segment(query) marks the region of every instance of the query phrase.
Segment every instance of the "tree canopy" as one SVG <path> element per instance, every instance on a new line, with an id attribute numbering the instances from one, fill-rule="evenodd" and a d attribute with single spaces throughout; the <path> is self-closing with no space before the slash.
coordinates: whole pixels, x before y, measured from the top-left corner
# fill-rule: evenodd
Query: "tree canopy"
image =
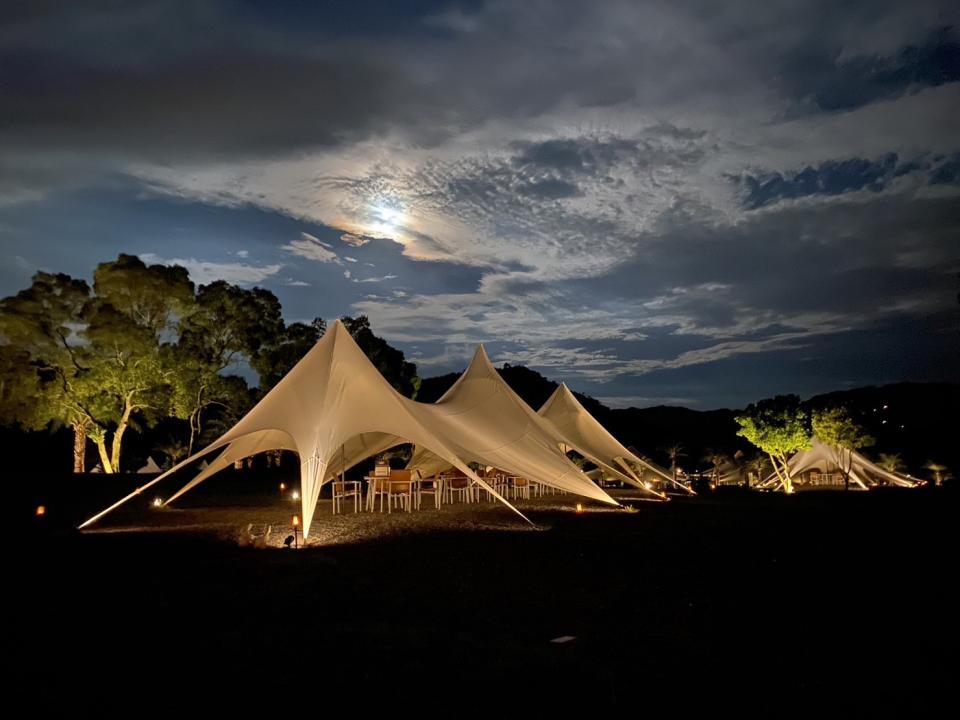
<path id="1" fill-rule="evenodd" d="M 794 395 L 781 395 L 749 405 L 743 413 L 735 418 L 740 427 L 738 434 L 767 454 L 782 485 L 787 493 L 793 493 L 793 486 L 788 464 L 789 457 L 798 451 L 809 448 L 810 429 L 808 413 L 803 409 L 799 396 Z"/>
<path id="2" fill-rule="evenodd" d="M 92 285 L 64 274 L 36 272 L 29 287 L 0 301 L 0 421 L 33 430 L 67 423 L 74 431 L 74 471 L 84 472 L 86 442 L 92 440 L 105 473 L 123 470 L 123 438 L 130 427 L 148 427 L 161 420 L 182 423 L 185 431 L 166 438 L 160 449 L 169 456 L 195 452 L 208 430 L 222 431 L 238 419 L 303 357 L 327 329 L 323 319 L 285 324 L 278 297 L 263 288 L 246 289 L 220 280 L 195 288 L 183 266 L 147 265 L 136 256 L 122 254 L 115 260 L 97 265 Z M 373 332 L 367 317 L 344 318 L 345 325 L 374 364 L 397 390 L 412 398 L 420 385 L 415 365 Z M 253 393 L 239 372 L 245 364 L 259 376 L 259 386 Z"/>
<path id="3" fill-rule="evenodd" d="M 875 443 L 875 439 L 864 431 L 854 420 L 845 407 L 836 406 L 813 411 L 811 422 L 813 434 L 822 442 L 836 449 L 840 463 L 840 468 L 844 475 L 845 488 L 849 488 L 849 480 L 853 459 L 853 453 L 860 448 L 871 446 Z"/>

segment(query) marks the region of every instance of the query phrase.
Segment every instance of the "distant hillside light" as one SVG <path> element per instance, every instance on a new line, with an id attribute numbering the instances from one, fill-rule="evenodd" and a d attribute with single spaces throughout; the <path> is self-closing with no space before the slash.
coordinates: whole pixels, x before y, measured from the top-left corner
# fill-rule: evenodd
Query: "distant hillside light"
<path id="1" fill-rule="evenodd" d="M 300 499 L 300 496 L 298 491 L 293 491 L 292 495 L 292 499 L 295 501 Z"/>
<path id="2" fill-rule="evenodd" d="M 286 488 L 286 484 L 282 482 L 281 482 L 279 486 L 279 489 L 281 493 L 285 492 Z"/>

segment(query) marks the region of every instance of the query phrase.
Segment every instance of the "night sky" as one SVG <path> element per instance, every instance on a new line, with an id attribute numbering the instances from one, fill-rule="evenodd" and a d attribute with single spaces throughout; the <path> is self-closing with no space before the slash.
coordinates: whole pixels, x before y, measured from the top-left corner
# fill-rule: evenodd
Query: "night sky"
<path id="1" fill-rule="evenodd" d="M 367 314 L 375 331 L 405 351 L 424 377 L 463 369 L 476 343 L 485 342 L 493 361 L 528 365 L 612 406 L 681 404 L 700 409 L 741 405 L 778 392 L 814 393 L 883 382 L 956 379 L 960 347 L 960 13 L 956 2 L 724 2 L 267 2 L 146 0 L 137 2 L 5 2 L 0 10 L 0 297 L 24 288 L 37 268 L 90 278 L 94 265 L 128 251 L 150 262 L 183 264 L 198 284 L 217 279 L 269 288 L 280 298 L 288 321 Z"/>

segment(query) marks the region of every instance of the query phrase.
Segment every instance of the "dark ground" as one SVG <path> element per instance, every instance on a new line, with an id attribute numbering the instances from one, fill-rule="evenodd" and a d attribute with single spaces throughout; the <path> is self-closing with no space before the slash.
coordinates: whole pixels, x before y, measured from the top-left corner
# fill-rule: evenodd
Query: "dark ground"
<path id="1" fill-rule="evenodd" d="M 950 706 L 956 680 L 955 497 L 943 491 L 889 491 L 850 494 L 732 495 L 638 504 L 640 511 L 571 513 L 572 498 L 549 498 L 524 505 L 542 531 L 526 531 L 502 509 L 456 511 L 425 514 L 371 538 L 293 551 L 247 549 L 203 532 L 65 532 L 39 522 L 7 537 L 15 575 L 7 588 L 5 656 L 8 706 L 22 693 L 35 713 L 80 716 L 198 715 L 204 707 L 219 716 L 365 716 L 370 709 L 450 716 L 577 709 L 594 716 L 702 712 L 715 717 L 751 715 L 914 716 Z M 318 510 L 317 524 L 377 523 L 377 518 L 331 520 L 328 507 Z M 285 516 L 287 509 L 264 501 L 264 515 Z M 563 645 L 549 641 L 565 634 L 577 638 Z"/>

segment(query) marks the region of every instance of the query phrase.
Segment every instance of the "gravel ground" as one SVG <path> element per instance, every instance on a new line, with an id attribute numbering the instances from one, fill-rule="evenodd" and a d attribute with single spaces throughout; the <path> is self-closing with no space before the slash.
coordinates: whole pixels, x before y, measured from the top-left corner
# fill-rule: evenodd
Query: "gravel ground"
<path id="1" fill-rule="evenodd" d="M 510 502 L 532 522 L 528 523 L 502 504 L 489 502 L 444 504 L 438 509 L 432 505 L 410 512 L 395 509 L 391 512 L 353 512 L 351 503 L 347 512 L 332 514 L 332 501 L 324 499 L 318 503 L 308 538 L 297 540 L 306 547 L 328 546 L 373 541 L 405 533 L 456 531 L 535 532 L 551 529 L 549 516 L 556 513 L 575 513 L 577 504 L 581 504 L 583 514 L 625 512 L 620 509 L 568 495 L 557 494 L 538 498 L 514 500 Z M 285 538 L 292 533 L 291 515 L 300 515 L 300 503 L 296 501 L 265 501 L 259 506 L 247 504 L 229 506 L 230 498 L 220 498 L 220 507 L 164 507 L 107 518 L 83 532 L 94 534 L 99 533 L 169 532 L 205 534 L 243 546 L 252 545 L 283 548 Z M 641 507 L 649 502 L 630 491 L 612 490 L 612 494 L 625 505 Z"/>

